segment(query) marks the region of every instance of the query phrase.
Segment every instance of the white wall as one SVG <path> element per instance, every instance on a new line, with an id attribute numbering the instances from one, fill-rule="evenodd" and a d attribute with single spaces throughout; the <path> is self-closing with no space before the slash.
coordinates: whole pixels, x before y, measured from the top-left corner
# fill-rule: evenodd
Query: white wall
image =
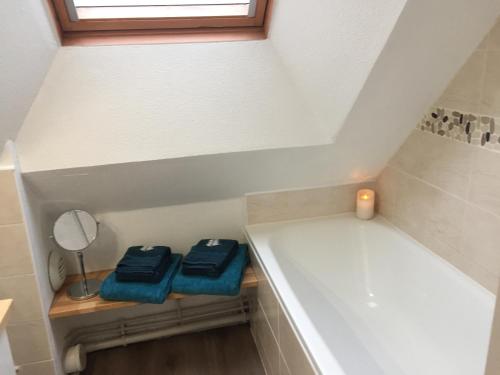
<path id="1" fill-rule="evenodd" d="M 108 164 L 133 161 L 153 160 L 196 155 L 319 144 L 328 140 L 304 103 L 268 41 L 99 47 L 66 47 L 60 49 L 17 139 L 17 143 L 23 170 L 28 171 Z"/>
<path id="2" fill-rule="evenodd" d="M 225 238 L 234 239 L 244 242 L 243 227 L 245 223 L 243 200 L 241 198 L 221 201 L 205 202 L 192 204 L 117 212 L 107 212 L 95 215 L 100 224 L 98 240 L 85 253 L 86 268 L 90 271 L 114 268 L 129 246 L 138 245 L 166 245 L 171 247 L 174 252 L 185 254 L 199 240 L 205 238 Z M 68 273 L 79 273 L 78 268 L 74 254 L 66 254 Z M 59 213 L 61 206 L 55 212 Z"/>
<path id="3" fill-rule="evenodd" d="M 40 87 L 58 46 L 51 27 L 48 20 L 43 0 L 25 0 L 21 1 L 3 1 L 0 7 L 0 107 L 0 153 L 7 139 L 14 139 Z"/>
<path id="4" fill-rule="evenodd" d="M 346 150 L 330 145 L 322 146 L 245 152 L 133 163 L 114 164 L 105 166 L 25 173 L 24 176 L 32 188 L 47 202 L 65 205 L 84 206 L 95 212 L 107 212 L 220 200 L 242 197 L 245 193 L 292 188 L 311 187 L 361 181 L 374 178 L 361 162 L 355 159 L 353 154 L 359 150 L 355 147 Z"/>
<path id="5" fill-rule="evenodd" d="M 362 0 L 330 0 L 326 1 L 276 0 L 271 26 L 270 39 L 308 104 L 327 129 L 329 136 L 333 137 L 342 126 L 382 49 L 407 1 L 403 0 L 370 1 Z"/>

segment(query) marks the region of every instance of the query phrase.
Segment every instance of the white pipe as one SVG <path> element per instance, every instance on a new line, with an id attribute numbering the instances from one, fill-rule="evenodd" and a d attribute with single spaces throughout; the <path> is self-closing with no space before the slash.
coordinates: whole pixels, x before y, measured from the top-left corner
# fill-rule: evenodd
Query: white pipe
<path id="1" fill-rule="evenodd" d="M 161 328 L 169 324 L 171 325 L 176 324 L 193 322 L 194 321 L 242 311 L 248 311 L 248 303 L 241 304 L 233 302 L 230 308 L 228 303 L 218 304 L 214 309 L 214 306 L 206 305 L 201 307 L 186 309 L 187 312 L 181 320 L 176 312 L 175 316 L 165 318 L 166 313 L 157 314 L 148 316 L 143 319 L 139 318 L 134 318 L 117 322 L 102 324 L 94 327 L 82 329 L 78 329 L 72 332 L 67 341 L 70 344 L 108 339 L 114 336 L 134 333 L 140 330 Z M 222 305 L 226 308 L 221 309 Z M 204 313 L 195 313 L 199 311 Z"/>
<path id="2" fill-rule="evenodd" d="M 178 311 L 168 311 L 134 318 L 130 318 L 118 321 L 99 324 L 88 327 L 84 327 L 73 330 L 66 338 L 66 342 L 73 343 L 78 342 L 77 338 L 96 332 L 100 333 L 112 330 L 120 330 L 123 326 L 132 327 L 136 325 L 142 325 L 146 323 L 166 322 L 173 321 L 177 322 L 180 321 Z M 198 316 L 203 316 L 213 313 L 222 312 L 231 308 L 236 310 L 240 310 L 249 306 L 247 301 L 233 300 L 216 303 L 207 304 L 183 309 L 182 320 L 188 320 L 188 318 Z"/>
<path id="3" fill-rule="evenodd" d="M 86 366 L 86 353 L 121 346 L 147 341 L 155 339 L 164 338 L 180 334 L 201 331 L 244 323 L 248 321 L 247 313 L 243 312 L 235 315 L 181 325 L 148 332 L 140 333 L 112 339 L 90 343 L 84 345 L 80 344 L 70 347 L 66 352 L 64 360 L 64 369 L 66 373 L 77 373 L 84 370 Z"/>
<path id="4" fill-rule="evenodd" d="M 84 371 L 86 363 L 86 353 L 94 351 L 146 341 L 186 333 L 216 328 L 248 322 L 248 302 L 241 299 L 220 303 L 197 306 L 185 309 L 181 314 L 177 311 L 150 315 L 142 317 L 127 319 L 118 322 L 106 323 L 91 327 L 87 327 L 75 330 L 66 338 L 71 338 L 71 343 L 76 344 L 67 349 L 64 360 L 64 366 L 66 373 L 71 373 Z"/>
<path id="5" fill-rule="evenodd" d="M 115 339 L 87 344 L 85 346 L 86 351 L 89 352 L 106 349 L 114 347 L 127 345 L 131 344 L 155 339 L 168 337 L 185 333 L 211 329 L 243 323 L 247 321 L 247 315 L 243 313 L 241 314 L 204 321 L 197 322 L 179 326 L 176 326 L 149 332 L 140 333 Z"/>
<path id="6" fill-rule="evenodd" d="M 242 311 L 241 307 L 232 307 L 234 308 L 192 316 L 185 317 L 181 320 L 178 318 L 173 318 L 143 323 L 130 325 L 129 323 L 124 323 L 120 326 L 106 329 L 102 329 L 98 331 L 93 331 L 82 333 L 74 338 L 75 342 L 84 342 L 92 339 L 96 340 L 97 338 L 111 336 L 124 333 L 129 334 L 147 329 L 151 330 L 152 329 L 161 328 L 168 324 L 173 325 L 181 323 L 187 323 L 208 318 L 220 316 L 226 314 L 241 312 Z"/>

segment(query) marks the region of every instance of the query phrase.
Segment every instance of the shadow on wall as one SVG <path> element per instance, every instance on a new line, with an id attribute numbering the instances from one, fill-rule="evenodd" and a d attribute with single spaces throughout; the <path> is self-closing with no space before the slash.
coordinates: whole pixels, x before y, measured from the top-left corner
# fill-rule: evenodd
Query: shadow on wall
<path id="1" fill-rule="evenodd" d="M 343 147 L 334 144 L 323 146 L 246 152 L 160 160 L 28 173 L 24 174 L 26 181 L 44 200 L 50 202 L 59 212 L 70 207 L 66 202 L 75 202 L 71 208 L 78 208 L 83 205 L 91 212 L 95 213 L 127 210 L 220 200 L 241 197 L 247 193 L 285 189 L 336 185 L 373 179 L 369 171 L 377 171 L 382 167 L 376 160 L 363 164 L 361 160 L 365 152 L 363 148 Z"/>

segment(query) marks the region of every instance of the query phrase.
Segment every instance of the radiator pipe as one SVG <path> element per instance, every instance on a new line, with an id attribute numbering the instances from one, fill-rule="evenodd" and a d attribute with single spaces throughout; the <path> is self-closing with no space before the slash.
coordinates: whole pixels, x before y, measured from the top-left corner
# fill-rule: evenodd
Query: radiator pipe
<path id="1" fill-rule="evenodd" d="M 64 360 L 64 369 L 67 374 L 74 373 L 83 371 L 86 366 L 86 354 L 90 352 L 142 342 L 162 338 L 170 337 L 176 335 L 212 329 L 240 324 L 247 322 L 248 320 L 247 314 L 243 312 L 238 314 L 209 320 L 185 324 L 148 332 L 139 333 L 131 335 L 125 335 L 122 337 L 85 344 L 78 344 L 68 348 Z"/>

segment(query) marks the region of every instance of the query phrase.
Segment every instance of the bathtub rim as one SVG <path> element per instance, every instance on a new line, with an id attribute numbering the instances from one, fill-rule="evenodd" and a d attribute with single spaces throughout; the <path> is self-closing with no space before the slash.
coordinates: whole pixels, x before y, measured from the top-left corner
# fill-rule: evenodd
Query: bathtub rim
<path id="1" fill-rule="evenodd" d="M 317 374 L 346 375 L 345 371 L 341 368 L 328 346 L 323 341 L 319 333 L 303 308 L 288 282 L 274 256 L 273 251 L 269 243 L 265 249 L 257 247 L 248 230 L 254 228 L 262 228 L 297 223 L 304 223 L 313 221 L 333 219 L 343 217 L 355 217 L 353 212 L 338 214 L 269 222 L 264 223 L 248 224 L 243 227 L 245 236 L 248 241 L 255 256 L 270 285 L 283 312 L 286 316 L 303 350 Z M 429 256 L 459 275 L 465 281 L 472 284 L 484 296 L 491 299 L 494 307 L 497 296 L 481 284 L 404 231 L 395 225 L 382 215 L 376 213 L 375 217 L 408 241 L 416 245 Z M 261 252 L 268 252 L 270 257 L 273 264 L 267 264 L 263 261 Z M 280 273 L 270 272 L 269 268 L 272 268 Z M 294 309 L 294 314 L 290 314 L 290 309 Z M 280 284 L 281 293 L 276 284 Z M 331 365 L 335 367 L 333 373 Z M 276 277 L 281 280 L 275 281 Z"/>
<path id="2" fill-rule="evenodd" d="M 270 276 L 270 272 L 250 235 L 247 231 L 245 226 L 244 233 L 250 246 L 250 251 L 252 251 L 274 294 L 281 310 L 286 317 L 303 351 L 316 374 L 342 375 L 346 375 L 338 363 L 333 356 L 329 348 L 323 341 L 321 337 L 312 323 L 308 315 L 301 306 L 300 302 L 287 282 L 278 264 L 275 265 L 280 274 L 281 281 L 286 288 L 281 288 L 283 293 L 285 289 L 288 293 L 288 300 L 286 303 L 282 294 L 279 292 L 274 278 Z M 322 343 L 316 343 L 320 350 L 315 347 L 313 352 L 309 341 L 319 341 Z M 292 317 L 288 305 L 292 304 L 296 310 Z M 309 330 L 308 338 L 304 337 L 302 330 Z M 321 358 L 320 354 L 326 351 L 328 359 Z M 305 327 L 298 328 L 297 320 L 300 320 L 300 325 Z M 272 252 L 271 248 L 267 248 L 268 251 Z M 322 369 L 330 371 L 328 372 L 322 371 Z"/>

